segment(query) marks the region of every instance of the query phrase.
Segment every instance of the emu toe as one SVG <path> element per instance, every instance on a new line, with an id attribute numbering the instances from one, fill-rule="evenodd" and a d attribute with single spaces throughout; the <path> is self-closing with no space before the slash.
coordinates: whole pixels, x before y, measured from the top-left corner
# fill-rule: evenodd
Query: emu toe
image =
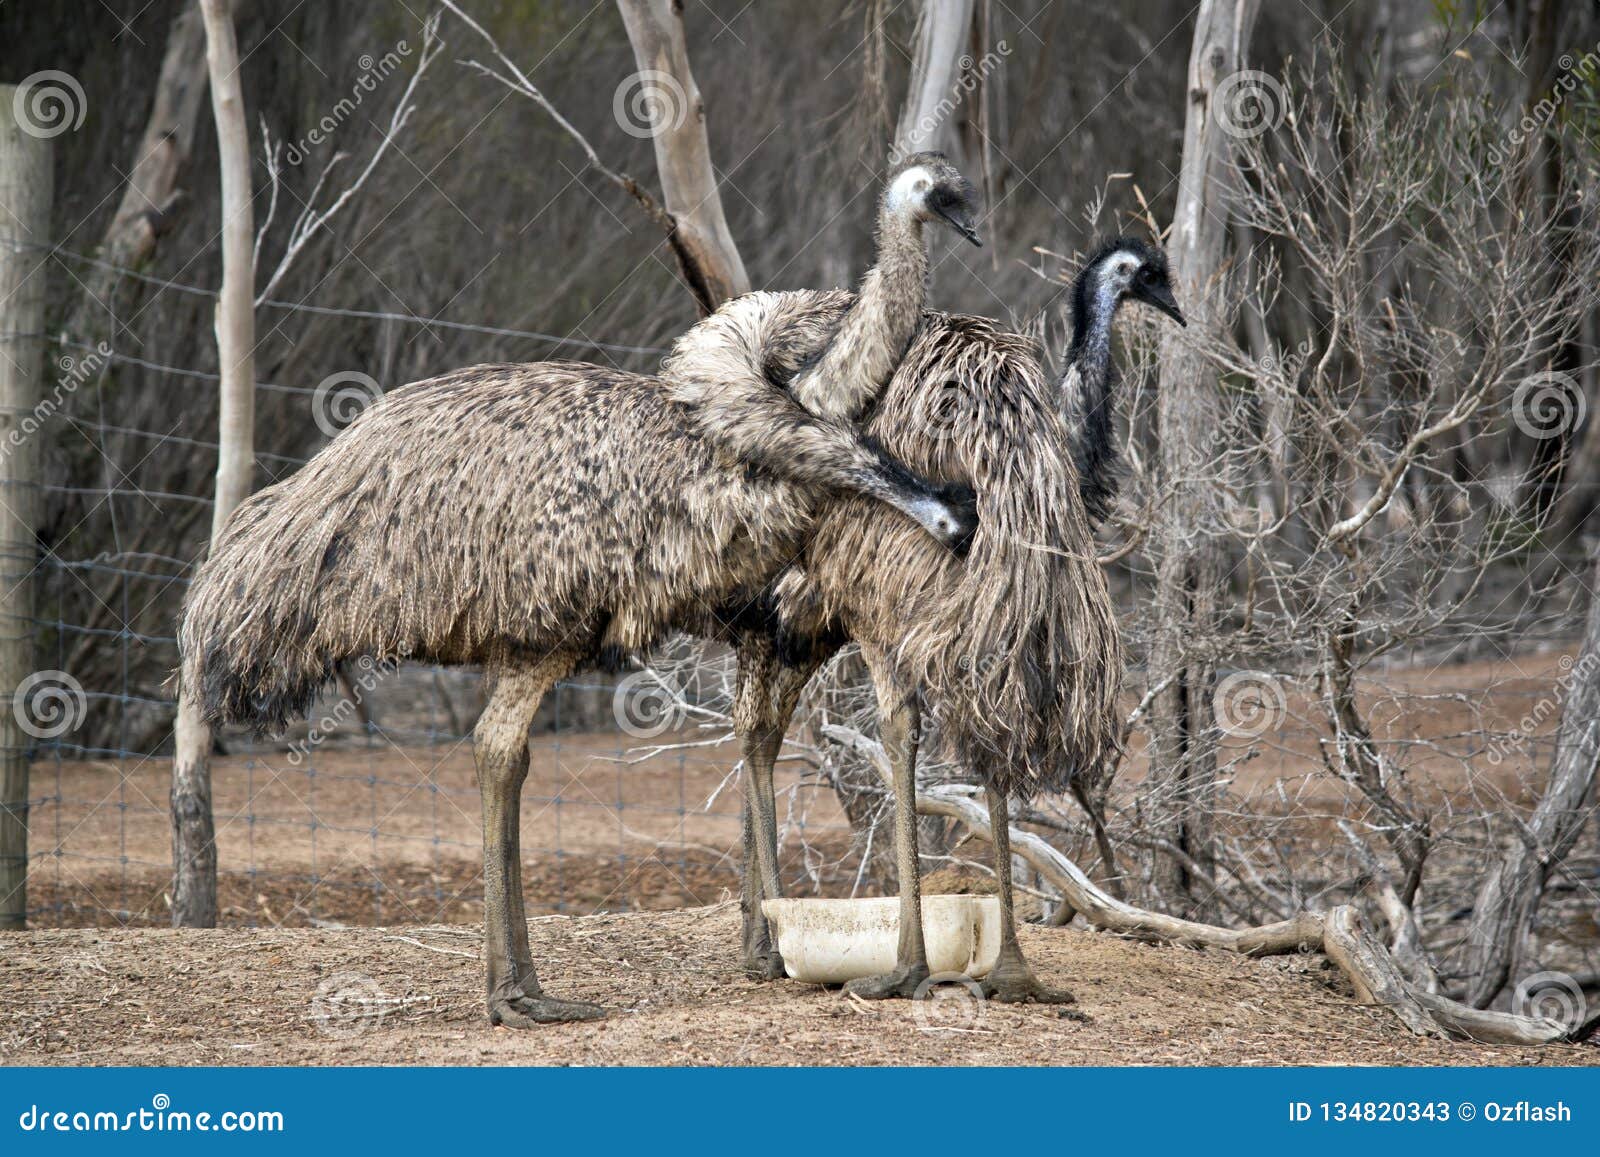
<path id="1" fill-rule="evenodd" d="M 926 964 L 914 967 L 899 967 L 889 973 L 850 980 L 843 988 L 847 993 L 868 1000 L 891 999 L 913 999 L 929 978 L 930 974 Z"/>
<path id="2" fill-rule="evenodd" d="M 1053 988 L 1042 983 L 1031 972 L 1015 973 L 1005 973 L 993 972 L 979 982 L 984 997 L 1002 1003 L 1032 1003 L 1062 1005 L 1077 1004 L 1076 998 L 1069 990 Z"/>
<path id="3" fill-rule="evenodd" d="M 490 1002 L 489 1013 L 491 1024 L 514 1028 L 531 1028 L 537 1025 L 604 1019 L 606 1012 L 601 1006 L 587 1002 L 563 1000 L 545 996 L 516 996 L 508 999 Z"/>

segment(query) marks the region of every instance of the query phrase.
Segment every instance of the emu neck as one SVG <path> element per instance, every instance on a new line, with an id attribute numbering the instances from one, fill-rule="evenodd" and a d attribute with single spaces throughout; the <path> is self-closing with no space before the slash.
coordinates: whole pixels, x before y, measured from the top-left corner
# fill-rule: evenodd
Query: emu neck
<path id="1" fill-rule="evenodd" d="M 1114 430 L 1114 398 L 1116 373 L 1112 358 L 1113 323 L 1118 305 L 1116 297 L 1100 289 L 1095 269 L 1081 273 L 1074 297 L 1074 330 L 1068 365 L 1061 384 L 1082 497 L 1092 525 L 1105 520 L 1119 489 L 1118 456 Z"/>
<path id="2" fill-rule="evenodd" d="M 876 400 L 892 376 L 918 328 L 926 296 L 928 265 L 922 223 L 909 213 L 894 213 L 886 205 L 880 213 L 877 263 L 865 277 L 855 301 L 845 315 L 833 339 L 818 361 L 795 378 L 791 388 L 799 404 L 816 415 L 849 422 L 858 421 Z"/>

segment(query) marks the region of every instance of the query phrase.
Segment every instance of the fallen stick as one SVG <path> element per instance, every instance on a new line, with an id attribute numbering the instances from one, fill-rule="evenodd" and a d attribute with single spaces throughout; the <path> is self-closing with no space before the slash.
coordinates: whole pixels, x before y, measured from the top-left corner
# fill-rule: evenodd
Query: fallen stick
<path id="1" fill-rule="evenodd" d="M 1347 903 L 1322 912 L 1303 911 L 1284 921 L 1246 929 L 1230 929 L 1150 912 L 1112 897 L 1097 887 L 1073 861 L 1038 835 L 1012 827 L 1012 849 L 1061 892 L 1069 904 L 1096 928 L 1167 942 L 1228 950 L 1254 957 L 1321 951 L 1346 975 L 1362 1004 L 1386 1007 L 1413 1033 L 1501 1044 L 1547 1044 L 1582 1040 L 1600 1025 L 1600 1017 L 1573 1028 L 1547 1018 L 1475 1009 L 1407 982 L 1387 948 L 1366 927 L 1358 909 Z M 959 820 L 979 838 L 993 842 L 988 812 L 975 786 L 948 784 L 918 790 L 916 812 Z M 889 763 L 881 744 L 853 729 L 837 725 L 823 725 L 824 735 L 867 760 L 890 783 Z"/>

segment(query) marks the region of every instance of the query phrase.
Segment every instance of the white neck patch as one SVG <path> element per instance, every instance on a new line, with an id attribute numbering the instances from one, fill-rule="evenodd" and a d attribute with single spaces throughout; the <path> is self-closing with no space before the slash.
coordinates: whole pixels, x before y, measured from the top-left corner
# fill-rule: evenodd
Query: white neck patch
<path id="1" fill-rule="evenodd" d="M 887 203 L 892 212 L 898 213 L 920 212 L 924 204 L 924 198 L 933 185 L 933 176 L 925 167 L 918 165 L 907 169 L 896 177 L 890 186 L 887 195 Z"/>

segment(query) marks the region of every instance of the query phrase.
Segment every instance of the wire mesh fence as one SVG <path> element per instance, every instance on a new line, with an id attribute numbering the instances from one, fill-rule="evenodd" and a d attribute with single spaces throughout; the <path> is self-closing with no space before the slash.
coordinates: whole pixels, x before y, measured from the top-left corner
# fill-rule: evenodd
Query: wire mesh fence
<path id="1" fill-rule="evenodd" d="M 116 342 L 52 337 L 45 388 L 32 431 L 52 447 L 39 490 L 51 510 L 32 577 L 36 670 L 13 704 L 32 742 L 27 889 L 29 922 L 37 926 L 166 924 L 171 886 L 169 784 L 175 691 L 166 680 L 177 664 L 176 614 L 202 546 L 212 504 L 209 461 L 215 454 L 212 369 L 163 357 L 159 333 L 141 332 L 137 315 L 115 321 Z M 481 700 L 477 673 L 412 666 L 389 670 L 355 663 L 336 680 L 307 722 L 280 739 L 221 733 L 212 760 L 222 921 L 235 924 L 393 923 L 469 919 L 482 908 L 479 813 L 470 735 Z M 725 726 L 707 726 L 671 707 L 655 718 L 629 681 L 580 676 L 559 686 L 540 710 L 524 798 L 523 840 L 530 907 L 547 913 L 657 908 L 716 902 L 739 887 L 740 795 L 730 781 L 737 750 Z M 264 484 L 295 470 L 319 444 L 384 391 L 372 377 L 345 369 L 314 385 L 259 381 L 258 400 L 274 402 L 256 454 Z M 850 826 L 816 778 L 790 770 L 781 784 L 791 800 L 784 844 L 793 884 L 824 891 L 857 879 Z M 656 347 L 596 344 L 537 332 L 273 300 L 270 310 L 531 342 L 544 357 L 576 345 L 619 356 L 660 353 Z M 205 288 L 112 267 L 156 295 L 215 296 Z M 55 248 L 50 274 L 67 281 L 99 260 Z M 153 391 L 191 397 L 156 420 L 135 399 Z M 191 469 L 148 469 L 181 457 Z"/>

